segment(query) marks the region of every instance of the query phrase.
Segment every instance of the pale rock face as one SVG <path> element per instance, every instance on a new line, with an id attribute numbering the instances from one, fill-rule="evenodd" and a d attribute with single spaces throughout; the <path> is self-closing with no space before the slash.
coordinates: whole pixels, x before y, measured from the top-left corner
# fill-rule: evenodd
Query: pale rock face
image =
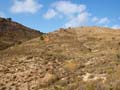
<path id="1" fill-rule="evenodd" d="M 87 74 L 83 75 L 83 80 L 84 82 L 95 81 L 101 79 L 103 83 L 107 80 L 106 79 L 105 74 L 97 74 L 85 73 Z M 91 77 L 92 75 L 92 79 Z"/>

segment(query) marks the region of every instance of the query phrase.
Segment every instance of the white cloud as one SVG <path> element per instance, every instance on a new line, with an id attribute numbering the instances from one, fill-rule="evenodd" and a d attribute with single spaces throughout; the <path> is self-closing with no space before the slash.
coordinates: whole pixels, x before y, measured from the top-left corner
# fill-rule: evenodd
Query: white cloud
<path id="1" fill-rule="evenodd" d="M 54 3 L 53 2 L 52 6 L 54 9 L 60 13 L 62 13 L 66 15 L 72 14 L 79 13 L 85 10 L 86 8 L 86 6 L 82 4 L 75 4 L 69 1 L 59 1 Z"/>
<path id="2" fill-rule="evenodd" d="M 74 26 L 84 25 L 88 20 L 89 16 L 89 14 L 86 10 L 86 5 L 82 4 L 76 4 L 69 1 L 56 1 L 58 2 L 53 2 L 55 3 L 51 4 L 51 6 L 45 14 L 43 15 L 45 19 L 51 19 L 57 16 L 58 18 L 63 17 L 62 20 L 63 18 L 67 20 L 65 26 L 65 27 Z"/>
<path id="3" fill-rule="evenodd" d="M 73 27 L 85 25 L 88 21 L 89 17 L 90 14 L 86 12 L 84 12 L 78 15 L 78 16 L 73 18 L 65 24 L 65 27 Z"/>
<path id="4" fill-rule="evenodd" d="M 44 18 L 49 19 L 50 19 L 56 16 L 57 14 L 57 12 L 53 9 L 49 9 L 46 13 L 45 15 L 44 13 Z"/>
<path id="5" fill-rule="evenodd" d="M 93 17 L 92 20 L 92 22 L 98 22 L 100 20 L 96 17 Z"/>
<path id="6" fill-rule="evenodd" d="M 105 25 L 109 23 L 111 21 L 106 17 L 101 18 L 95 17 L 93 17 L 92 19 L 92 23 L 93 22 L 97 24 L 105 24 Z"/>
<path id="7" fill-rule="evenodd" d="M 16 13 L 36 13 L 42 6 L 42 5 L 38 3 L 34 0 L 13 0 L 13 6 L 11 8 L 11 12 Z"/>
<path id="8" fill-rule="evenodd" d="M 72 18 L 73 17 L 77 14 L 81 13 L 86 10 L 86 5 L 80 4 L 75 4 L 69 1 L 56 1 L 58 2 L 54 2 L 45 14 L 46 15 L 42 15 L 44 16 L 48 15 L 46 16 L 53 16 L 51 18 L 55 17 L 57 13 L 58 16 L 63 16 L 68 18 Z M 46 19 L 48 19 L 47 17 Z"/>
<path id="9" fill-rule="evenodd" d="M 103 18 L 102 17 L 98 23 L 101 24 L 106 24 L 110 22 L 110 20 L 106 17 Z"/>
<path id="10" fill-rule="evenodd" d="M 100 18 L 92 16 L 91 18 L 91 13 L 88 12 L 87 9 L 86 5 L 82 4 L 80 4 L 74 3 L 69 0 L 59 0 L 51 4 L 49 9 L 48 10 L 43 16 L 45 19 L 51 19 L 55 17 L 62 19 L 64 19 L 64 22 L 66 19 L 65 25 L 63 26 L 68 27 L 72 27 L 81 26 L 89 24 L 92 25 L 92 24 L 103 26 L 108 25 L 110 23 L 110 19 L 108 17 L 104 17 Z M 60 16 L 63 18 L 58 17 Z"/>
<path id="11" fill-rule="evenodd" d="M 120 29 L 120 25 L 114 25 L 110 28 L 116 29 Z"/>

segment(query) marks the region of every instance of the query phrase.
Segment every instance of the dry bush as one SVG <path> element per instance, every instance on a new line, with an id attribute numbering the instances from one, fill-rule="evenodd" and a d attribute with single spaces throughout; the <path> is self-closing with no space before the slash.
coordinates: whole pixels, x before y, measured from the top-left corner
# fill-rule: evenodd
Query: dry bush
<path id="1" fill-rule="evenodd" d="M 72 71 L 71 72 L 76 70 L 77 68 L 78 70 L 78 66 L 79 67 L 77 62 L 74 60 L 69 60 L 65 61 L 65 62 L 63 67 L 68 71 Z"/>

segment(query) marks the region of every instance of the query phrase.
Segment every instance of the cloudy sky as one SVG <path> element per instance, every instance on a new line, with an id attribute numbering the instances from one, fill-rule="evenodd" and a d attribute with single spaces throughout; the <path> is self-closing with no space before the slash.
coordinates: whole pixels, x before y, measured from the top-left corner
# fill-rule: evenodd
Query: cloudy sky
<path id="1" fill-rule="evenodd" d="M 120 28 L 120 0 L 0 0 L 0 16 L 3 17 L 11 17 L 13 20 L 14 21 L 21 23 L 26 26 L 39 30 L 43 32 L 50 32 L 55 30 L 61 27 L 69 27 L 88 26 L 101 26 L 115 28 Z"/>

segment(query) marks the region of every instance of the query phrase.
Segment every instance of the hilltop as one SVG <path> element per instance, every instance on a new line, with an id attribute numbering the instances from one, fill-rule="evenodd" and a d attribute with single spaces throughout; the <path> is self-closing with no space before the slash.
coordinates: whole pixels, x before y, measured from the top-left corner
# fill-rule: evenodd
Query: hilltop
<path id="1" fill-rule="evenodd" d="M 34 38 L 38 37 L 43 34 L 42 32 L 29 28 L 23 25 L 13 21 L 12 20 L 11 18 L 0 18 L 0 50 L 1 50 L 5 49 L 16 44 L 19 44 L 26 41 L 31 39 Z"/>
<path id="2" fill-rule="evenodd" d="M 66 29 L 62 28 L 59 30 L 41 36 L 25 42 L 19 45 L 13 46 L 5 50 L 1 51 L 0 52 L 0 90 L 55 90 L 120 90 L 120 35 L 120 30 L 114 30 L 109 28 L 95 27 L 80 27 L 76 28 L 70 28 Z"/>

